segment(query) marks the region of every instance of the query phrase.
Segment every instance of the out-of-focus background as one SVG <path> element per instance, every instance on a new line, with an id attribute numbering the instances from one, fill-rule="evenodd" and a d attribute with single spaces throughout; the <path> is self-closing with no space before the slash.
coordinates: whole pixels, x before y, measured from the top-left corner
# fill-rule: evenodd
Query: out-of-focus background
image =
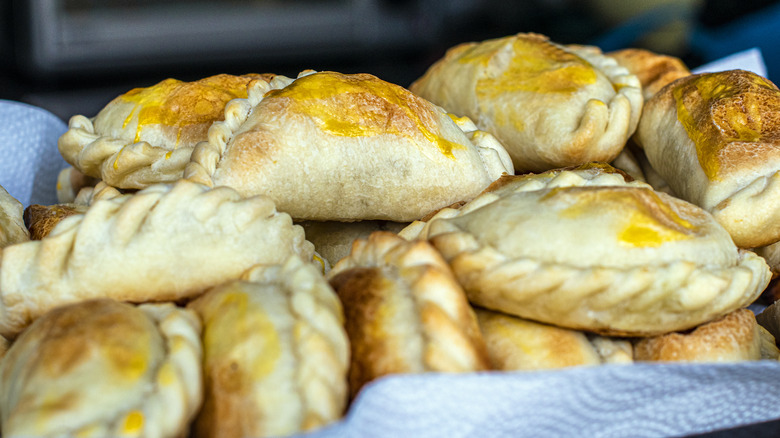
<path id="1" fill-rule="evenodd" d="M 691 68 L 741 50 L 759 46 L 763 54 L 771 81 L 780 82 L 780 0 L 765 0 L 411 0 L 3 0 L 0 7 L 0 98 L 20 101 L 43 107 L 64 120 L 75 114 L 93 116 L 114 97 L 133 88 L 149 86 L 169 77 L 188 81 L 219 73 L 269 72 L 293 76 L 303 69 L 332 70 L 348 73 L 366 72 L 406 87 L 453 45 L 525 32 L 539 32 L 563 44 L 594 44 L 606 51 L 627 47 L 640 47 L 682 58 Z"/>

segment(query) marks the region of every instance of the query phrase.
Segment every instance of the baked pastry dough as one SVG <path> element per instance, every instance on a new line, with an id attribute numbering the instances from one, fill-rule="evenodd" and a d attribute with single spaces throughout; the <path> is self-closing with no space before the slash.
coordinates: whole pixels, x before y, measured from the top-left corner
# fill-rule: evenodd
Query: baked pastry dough
<path id="1" fill-rule="evenodd" d="M 268 75 L 251 74 L 242 76 L 221 74 L 190 82 L 168 79 L 150 87 L 133 89 L 115 98 L 92 119 L 78 114 L 70 119 L 68 131 L 60 137 L 58 145 L 63 158 L 83 174 L 103 180 L 113 186 L 121 188 L 143 188 L 155 183 L 170 182 L 180 179 L 196 143 L 207 139 L 207 131 L 213 122 L 224 118 L 225 105 L 230 99 L 246 97 L 246 87 L 250 80 L 267 80 Z"/>
<path id="2" fill-rule="evenodd" d="M 643 102 L 639 80 L 595 47 L 559 45 L 540 34 L 521 34 L 453 47 L 420 78 L 410 86 L 410 90 L 453 113 L 470 117 L 479 128 L 496 136 L 512 157 L 517 173 L 542 171 L 594 161 L 609 162 L 617 156 L 637 126 Z"/>
<path id="3" fill-rule="evenodd" d="M 574 366 L 595 365 L 606 363 L 631 363 L 633 355 L 631 341 L 596 336 L 577 331 L 540 323 L 485 309 L 475 308 L 479 324 L 494 369 L 504 371 L 554 369 Z"/>
<path id="4" fill-rule="evenodd" d="M 23 207 L 21 203 L 10 195 L 1 185 L 0 187 L 0 248 L 29 240 L 29 232 L 24 223 L 23 216 Z"/>
<path id="5" fill-rule="evenodd" d="M 325 279 L 313 265 L 292 256 L 285 264 L 259 267 L 248 274 L 244 280 L 230 282 L 212 289 L 187 306 L 197 311 L 203 321 L 205 401 L 193 428 L 193 437 L 250 437 L 281 436 L 313 430 L 341 418 L 347 404 L 347 368 L 349 364 L 349 344 L 343 325 L 344 321 L 341 303 Z"/>
<path id="6" fill-rule="evenodd" d="M 248 100 L 233 100 L 226 109 L 226 121 L 213 124 L 209 132 L 209 141 L 198 145 L 185 172 L 186 177 L 208 185 L 228 185 L 244 195 L 264 194 L 273 199 L 279 210 L 289 213 L 295 220 L 355 220 L 374 219 L 406 222 L 418 219 L 430 211 L 475 196 L 503 173 L 514 173 L 511 161 L 505 150 L 491 135 L 478 131 L 470 120 L 454 118 L 439 108 L 404 89 L 367 74 L 348 75 L 332 72 L 305 71 L 295 80 L 278 75 L 272 82 L 255 81 L 250 84 Z"/>
<path id="7" fill-rule="evenodd" d="M 707 210 L 727 229 L 738 246 L 748 248 L 767 245 L 780 240 L 780 227 L 775 226 L 780 220 L 780 103 L 780 90 L 768 80 L 750 72 L 736 70 L 724 72 L 693 75 L 679 79 L 663 89 L 646 103 L 636 138 L 643 148 L 651 165 L 678 196 Z"/>
<path id="8" fill-rule="evenodd" d="M 391 233 L 378 231 L 366 238 L 355 241 L 351 254 L 335 265 L 329 274 L 330 281 L 343 303 L 346 321 L 346 329 L 351 343 L 351 364 L 349 372 L 350 392 L 353 398 L 365 384 L 381 376 L 398 373 L 447 372 L 465 372 L 489 369 L 489 360 L 473 309 L 469 305 L 463 292 L 443 259 L 428 243 L 423 241 L 409 242 Z"/>
<path id="9" fill-rule="evenodd" d="M 10 348 L 0 367 L 2 436 L 57 437 L 67 436 L 90 437 L 122 436 L 133 437 L 169 437 L 186 436 L 189 424 L 202 401 L 200 323 L 193 313 L 170 304 L 150 304 L 137 307 L 103 298 L 60 307 L 39 318 Z"/>
<path id="10" fill-rule="evenodd" d="M 624 67 L 632 74 L 637 76 L 641 85 L 644 101 L 648 100 L 665 86 L 679 78 L 691 75 L 690 71 L 681 59 L 671 56 L 659 54 L 645 49 L 627 48 L 607 53 L 606 55 L 616 60 L 618 64 Z"/>
<path id="11" fill-rule="evenodd" d="M 93 187 L 101 180 L 91 177 L 85 175 L 71 166 L 63 168 L 59 173 L 57 181 L 56 192 L 58 202 L 62 204 L 73 203 L 81 189 L 87 187 Z"/>
<path id="12" fill-rule="evenodd" d="M 473 304 L 558 326 L 612 335 L 647 336 L 690 328 L 750 304 L 769 282 L 770 273 L 765 261 L 752 252 L 737 249 L 726 232 L 708 213 L 693 205 L 643 186 L 546 188 L 532 191 L 505 191 L 499 196 L 489 191 L 458 210 L 443 210 L 418 232 L 418 237 L 429 239 L 449 263 Z"/>
<path id="13" fill-rule="evenodd" d="M 747 309 L 739 309 L 713 321 L 704 324 L 687 333 L 672 333 L 640 340 L 635 345 L 635 361 L 675 361 L 698 362 L 731 362 L 766 359 L 777 360 L 780 353 L 776 345 L 774 336 L 756 322 L 756 318 L 753 312 Z"/>
<path id="14" fill-rule="evenodd" d="M 13 336 L 37 317 L 56 306 L 89 298 L 106 297 L 133 302 L 180 300 L 200 294 L 207 288 L 238 277 L 252 266 L 261 263 L 278 263 L 295 253 L 310 261 L 314 247 L 304 239 L 303 229 L 292 224 L 289 215 L 277 212 L 272 202 L 264 197 L 242 199 L 236 191 L 226 187 L 212 189 L 184 180 L 172 185 L 155 185 L 134 194 L 95 201 L 85 214 L 67 217 L 44 239 L 11 246 L 3 251 L 0 267 L 0 335 Z"/>
<path id="15" fill-rule="evenodd" d="M 324 221 L 304 221 L 297 224 L 304 228 L 306 239 L 313 244 L 316 252 L 327 261 L 329 266 L 333 266 L 340 260 L 349 255 L 354 241 L 361 238 L 365 238 L 375 231 L 387 231 L 393 233 L 397 233 L 410 224 L 388 221 L 379 221 L 370 220 L 366 221 L 346 222 Z"/>

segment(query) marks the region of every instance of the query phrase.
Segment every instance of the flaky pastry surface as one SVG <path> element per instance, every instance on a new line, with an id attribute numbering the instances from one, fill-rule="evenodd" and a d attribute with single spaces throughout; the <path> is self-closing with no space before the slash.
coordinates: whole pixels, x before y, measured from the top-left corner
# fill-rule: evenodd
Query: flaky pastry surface
<path id="1" fill-rule="evenodd" d="M 123 195 L 93 202 L 85 214 L 71 216 L 61 221 L 46 238 L 5 248 L 0 266 L 0 335 L 13 336 L 33 320 L 55 306 L 89 298 L 110 297 L 118 300 L 136 302 L 177 300 L 192 297 L 217 284 L 237 278 L 254 264 L 279 262 L 296 253 L 311 261 L 313 246 L 304 239 L 302 228 L 292 225 L 289 215 L 277 212 L 269 199 L 263 197 L 241 198 L 237 192 L 226 187 L 212 189 L 185 180 L 169 185 L 154 185 L 133 195 Z"/>
<path id="2" fill-rule="evenodd" d="M 243 280 L 232 281 L 210 290 L 187 306 L 199 314 L 203 320 L 204 368 L 206 388 L 204 405 L 195 423 L 193 431 L 195 437 L 256 437 L 289 435 L 319 428 L 340 418 L 346 409 L 347 397 L 347 368 L 349 364 L 349 344 L 343 325 L 344 319 L 341 304 L 322 274 L 313 265 L 293 256 L 283 264 L 259 266 L 248 273 Z"/>
<path id="3" fill-rule="evenodd" d="M 541 35 L 521 33 L 507 37 L 459 45 L 452 48 L 421 77 L 409 87 L 412 91 L 453 113 L 470 117 L 479 128 L 496 136 L 510 154 L 517 172 L 536 172 L 594 161 L 610 161 L 616 157 L 636 128 L 643 102 L 639 80 L 595 47 L 559 45 Z"/>
<path id="4" fill-rule="evenodd" d="M 404 89 L 367 74 L 346 75 L 341 73 L 304 71 L 295 79 L 278 76 L 270 82 L 255 81 L 250 84 L 248 99 L 231 101 L 226 110 L 226 120 L 214 124 L 209 131 L 209 141 L 198 144 L 184 173 L 187 178 L 209 185 L 228 185 L 244 195 L 263 194 L 274 200 L 279 210 L 289 213 L 295 220 L 354 220 L 373 219 L 405 222 L 417 219 L 435 209 L 475 196 L 503 173 L 513 174 L 511 160 L 501 144 L 489 134 L 479 131 L 470 120 L 453 118 L 441 109 Z"/>
<path id="5" fill-rule="evenodd" d="M 727 72 L 693 75 L 682 78 L 668 85 L 647 102 L 636 136 L 652 166 L 678 196 L 707 210 L 727 229 L 738 246 L 748 248 L 767 245 L 780 240 L 780 229 L 776 225 L 780 219 L 780 107 L 780 91 L 773 83 L 751 72 L 733 70 Z"/>
<path id="6" fill-rule="evenodd" d="M 349 374 L 350 393 L 354 397 L 365 384 L 384 375 L 400 373 L 445 372 L 465 372 L 489 369 L 489 361 L 475 315 L 459 285 L 441 256 L 425 241 L 409 242 L 391 233 L 379 231 L 355 242 L 350 255 L 335 265 L 329 274 L 329 278 L 344 306 L 346 326 L 352 350 Z"/>
<path id="7" fill-rule="evenodd" d="M 64 159 L 83 174 L 100 179 L 115 187 L 140 189 L 156 183 L 172 182 L 181 178 L 185 166 L 197 142 L 207 139 L 207 131 L 213 122 L 224 119 L 224 109 L 228 101 L 237 98 L 245 98 L 247 85 L 252 80 L 266 80 L 268 75 L 251 74 L 242 76 L 221 74 L 190 82 L 168 79 L 146 88 L 135 88 L 115 98 L 92 119 L 79 114 L 70 118 L 68 131 L 59 139 L 58 147 Z"/>
<path id="8" fill-rule="evenodd" d="M 605 334 L 645 336 L 690 328 L 751 303 L 769 283 L 770 273 L 765 261 L 752 252 L 737 249 L 726 232 L 708 213 L 693 205 L 645 187 L 564 187 L 531 191 L 510 192 L 497 198 L 487 191 L 488 203 L 476 198 L 473 202 L 480 207 L 442 212 L 430 220 L 417 236 L 428 240 L 444 255 L 473 304 L 546 323 Z"/>
<path id="9" fill-rule="evenodd" d="M 135 306 L 102 298 L 63 306 L 48 313 L 39 319 L 13 343 L 0 367 L 2 436 L 58 436 L 98 437 L 113 436 L 142 437 L 183 437 L 202 400 L 200 322 L 193 312 L 178 308 L 171 304 L 150 304 Z"/>

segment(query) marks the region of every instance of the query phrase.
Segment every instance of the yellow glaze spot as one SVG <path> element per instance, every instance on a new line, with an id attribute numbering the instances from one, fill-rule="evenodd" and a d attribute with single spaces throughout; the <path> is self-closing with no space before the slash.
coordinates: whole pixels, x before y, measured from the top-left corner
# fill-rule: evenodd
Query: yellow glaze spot
<path id="1" fill-rule="evenodd" d="M 170 151 L 166 153 L 164 157 L 167 161 L 168 158 L 169 160 L 172 155 L 172 151 Z"/>
<path id="2" fill-rule="evenodd" d="M 158 381 L 161 386 L 168 386 L 172 384 L 176 381 L 176 375 L 170 362 L 165 362 L 160 368 L 158 372 Z"/>
<path id="3" fill-rule="evenodd" d="M 319 265 L 320 267 L 321 272 L 325 273 L 325 263 L 323 259 L 319 256 L 316 254 L 314 254 L 313 257 L 313 261 Z"/>
<path id="4" fill-rule="evenodd" d="M 250 302 L 248 294 L 241 290 L 239 285 L 231 285 L 218 296 L 217 301 L 211 304 L 204 334 L 204 345 L 206 357 L 222 359 L 230 357 L 230 350 L 237 341 L 252 339 L 254 355 L 241 357 L 242 363 L 251 374 L 253 380 L 259 380 L 273 372 L 282 353 L 282 346 L 275 326 L 263 309 L 259 306 Z"/>
<path id="5" fill-rule="evenodd" d="M 585 214 L 599 214 L 603 211 L 612 216 L 619 215 L 616 219 L 620 225 L 616 236 L 619 243 L 631 247 L 659 247 L 665 243 L 689 239 L 694 236 L 697 227 L 681 217 L 653 191 L 648 189 L 605 189 L 555 188 L 546 197 L 554 196 L 554 193 L 575 193 L 574 202 L 560 212 L 561 217 L 575 219 Z"/>
<path id="6" fill-rule="evenodd" d="M 121 155 L 127 145 L 123 145 L 118 152 L 112 166 L 114 170 L 118 170 L 119 166 L 118 167 L 118 162 Z"/>
<path id="7" fill-rule="evenodd" d="M 139 432 L 143 429 L 144 423 L 144 416 L 142 412 L 135 410 L 129 412 L 125 418 L 122 428 L 122 432 L 128 434 L 134 434 Z"/>
<path id="8" fill-rule="evenodd" d="M 56 187 L 57 190 L 62 190 L 62 186 L 61 182 L 58 181 Z"/>
<path id="9" fill-rule="evenodd" d="M 513 54 L 509 64 L 498 77 L 488 77 L 478 80 L 477 91 L 480 97 L 489 98 L 508 92 L 521 91 L 539 93 L 553 93 L 572 94 L 585 86 L 596 82 L 598 78 L 596 70 L 585 60 L 548 42 L 534 39 L 513 38 L 511 42 Z M 478 63 L 484 66 L 488 66 L 492 58 L 496 57 L 506 43 L 505 39 L 502 44 L 478 45 L 463 54 L 460 63 Z"/>
<path id="10" fill-rule="evenodd" d="M 763 129 L 763 121 L 760 107 L 754 97 L 744 85 L 739 85 L 723 80 L 723 75 L 716 73 L 704 74 L 684 85 L 676 87 L 673 91 L 677 112 L 677 117 L 695 146 L 699 163 L 709 180 L 717 180 L 720 167 L 719 154 L 723 146 L 731 142 L 754 142 L 760 140 Z M 777 92 L 767 80 L 757 75 L 750 75 L 750 88 L 757 90 L 765 89 Z M 693 106 L 686 105 L 686 96 L 699 95 L 692 100 Z M 722 114 L 709 114 L 710 109 L 717 108 L 726 111 Z M 742 102 L 730 105 L 728 101 L 741 98 Z"/>
<path id="11" fill-rule="evenodd" d="M 386 134 L 409 136 L 404 122 L 410 122 L 425 139 L 437 146 L 441 153 L 454 160 L 453 149 L 465 149 L 465 146 L 448 140 L 439 135 L 437 126 L 436 118 L 428 117 L 424 121 L 418 110 L 427 111 L 423 108 L 411 108 L 418 98 L 404 88 L 390 84 L 370 75 L 345 75 L 333 72 L 320 72 L 296 79 L 293 83 L 283 89 L 269 91 L 265 98 L 289 98 L 295 102 L 295 110 L 313 119 L 323 131 L 333 135 L 345 137 L 365 137 Z"/>
<path id="12" fill-rule="evenodd" d="M 136 117 L 138 122 L 134 142 L 142 141 L 143 126 L 157 124 L 174 127 L 178 127 L 177 144 L 180 139 L 182 127 L 190 125 L 210 122 L 221 118 L 225 105 L 229 100 L 247 97 L 246 87 L 248 79 L 223 75 L 220 75 L 193 82 L 184 82 L 174 79 L 167 79 L 153 86 L 145 88 L 135 88 L 120 96 L 120 100 L 135 104 L 133 109 L 123 122 L 123 129 Z"/>

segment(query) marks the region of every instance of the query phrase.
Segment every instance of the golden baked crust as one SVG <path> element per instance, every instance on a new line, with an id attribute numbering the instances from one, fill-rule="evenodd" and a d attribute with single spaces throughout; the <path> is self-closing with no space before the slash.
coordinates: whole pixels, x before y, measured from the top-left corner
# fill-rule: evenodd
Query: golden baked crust
<path id="1" fill-rule="evenodd" d="M 244 280 L 235 280 L 212 289 L 187 306 L 199 314 L 203 321 L 205 401 L 193 428 L 193 437 L 242 437 L 281 436 L 313 430 L 336 420 L 343 415 L 347 401 L 347 368 L 349 364 L 349 350 L 341 304 L 325 279 L 314 266 L 294 256 L 281 265 L 260 266 L 246 275 Z"/>
<path id="2" fill-rule="evenodd" d="M 137 302 L 181 300 L 200 294 L 207 288 L 238 277 L 255 264 L 279 262 L 296 253 L 311 261 L 313 246 L 304 239 L 302 228 L 293 225 L 289 216 L 276 211 L 272 202 L 263 196 L 243 199 L 234 190 L 224 187 L 213 189 L 183 180 L 171 185 L 154 185 L 133 195 L 123 195 L 94 202 L 85 214 L 67 217 L 44 239 L 11 246 L 4 249 L 0 266 L 0 334 L 12 337 L 37 317 L 56 306 L 89 298 L 108 297 L 123 301 Z"/>
<path id="3" fill-rule="evenodd" d="M 23 207 L 21 203 L 10 195 L 1 185 L 0 187 L 0 248 L 29 240 L 29 232 L 24 223 L 23 216 Z"/>
<path id="4" fill-rule="evenodd" d="M 472 118 L 479 128 L 496 136 L 511 155 L 516 172 L 541 171 L 593 161 L 610 161 L 616 157 L 636 128 L 643 101 L 638 79 L 594 47 L 580 46 L 562 46 L 541 35 L 521 33 L 507 37 L 459 45 L 452 48 L 421 77 L 410 86 L 411 91 L 443 107 L 450 112 Z"/>
<path id="5" fill-rule="evenodd" d="M 752 252 L 737 249 L 724 229 L 708 213 L 695 206 L 644 186 L 562 187 L 529 191 L 507 191 L 500 197 L 489 191 L 458 210 L 443 210 L 417 232 L 418 238 L 428 239 L 445 257 L 471 301 L 476 305 L 559 326 L 613 335 L 646 336 L 687 329 L 750 304 L 769 282 L 770 273 L 766 263 Z"/>
<path id="6" fill-rule="evenodd" d="M 634 357 L 636 361 L 675 361 L 698 362 L 733 362 L 750 360 L 769 359 L 777 360 L 780 355 L 773 336 L 763 328 L 757 324 L 755 314 L 749 309 L 738 309 L 716 320 L 702 324 L 689 333 L 672 333 L 640 340 L 635 344 Z"/>
<path id="7" fill-rule="evenodd" d="M 149 436 L 170 437 L 183 436 L 202 401 L 200 323 L 193 313 L 168 304 L 143 305 L 139 307 L 104 299 L 87 301 L 60 307 L 41 317 L 14 342 L 0 365 L 0 382 L 3 388 L 0 404 L 3 436 L 133 436 Z"/>
<path id="8" fill-rule="evenodd" d="M 780 219 L 780 103 L 780 90 L 768 80 L 750 72 L 734 70 L 725 72 L 693 75 L 679 79 L 663 89 L 646 103 L 636 138 L 644 149 L 650 163 L 677 195 L 711 212 L 720 223 L 727 229 L 738 246 L 748 248 L 763 246 L 780 240 L 780 228 L 775 226 Z"/>
<path id="9" fill-rule="evenodd" d="M 252 80 L 270 80 L 268 75 L 251 74 L 239 76 L 221 74 L 190 82 L 168 79 L 149 87 L 133 89 L 115 98 L 92 119 L 79 115 L 70 118 L 69 129 L 60 139 L 58 145 L 63 158 L 83 174 L 103 180 L 115 187 L 140 189 L 156 183 L 172 182 L 180 178 L 196 143 L 207 139 L 207 131 L 213 122 L 224 119 L 224 109 L 228 101 L 237 98 L 245 98 L 247 84 Z"/>
<path id="10" fill-rule="evenodd" d="M 351 364 L 349 372 L 350 392 L 353 398 L 365 384 L 384 375 L 399 373 L 444 372 L 463 372 L 489 369 L 489 361 L 475 315 L 460 287 L 442 257 L 425 241 L 409 242 L 391 233 L 379 231 L 354 243 L 351 254 L 335 265 L 329 274 L 330 282 L 344 305 L 346 328 L 351 344 Z"/>
<path id="11" fill-rule="evenodd" d="M 263 194 L 273 199 L 279 210 L 289 213 L 295 220 L 335 220 L 348 221 L 374 219 L 404 222 L 418 219 L 430 211 L 474 196 L 503 173 L 514 173 L 510 158 L 494 137 L 478 131 L 470 120 L 453 118 L 438 107 L 400 87 L 367 74 L 346 75 L 334 72 L 304 71 L 295 80 L 278 75 L 272 82 L 255 81 L 250 84 L 248 99 L 232 101 L 226 108 L 226 121 L 213 124 L 208 141 L 197 146 L 184 174 L 187 178 L 209 185 L 228 185 L 244 195 Z"/>
<path id="12" fill-rule="evenodd" d="M 629 341 L 590 336 L 582 332 L 540 323 L 485 309 L 477 308 L 475 310 L 490 358 L 492 367 L 498 371 L 555 369 L 574 366 L 595 365 L 606 363 L 632 363 L 632 347 Z"/>
<path id="13" fill-rule="evenodd" d="M 658 54 L 645 49 L 627 48 L 607 53 L 606 55 L 616 60 L 618 64 L 626 68 L 639 79 L 642 89 L 644 100 L 648 100 L 665 86 L 679 78 L 691 75 L 690 71 L 682 60 L 676 57 Z"/>
<path id="14" fill-rule="evenodd" d="M 87 205 L 71 204 L 63 204 L 45 205 L 33 204 L 24 209 L 24 221 L 30 232 L 30 240 L 41 240 L 49 234 L 60 221 L 72 215 L 85 213 L 87 209 Z"/>

